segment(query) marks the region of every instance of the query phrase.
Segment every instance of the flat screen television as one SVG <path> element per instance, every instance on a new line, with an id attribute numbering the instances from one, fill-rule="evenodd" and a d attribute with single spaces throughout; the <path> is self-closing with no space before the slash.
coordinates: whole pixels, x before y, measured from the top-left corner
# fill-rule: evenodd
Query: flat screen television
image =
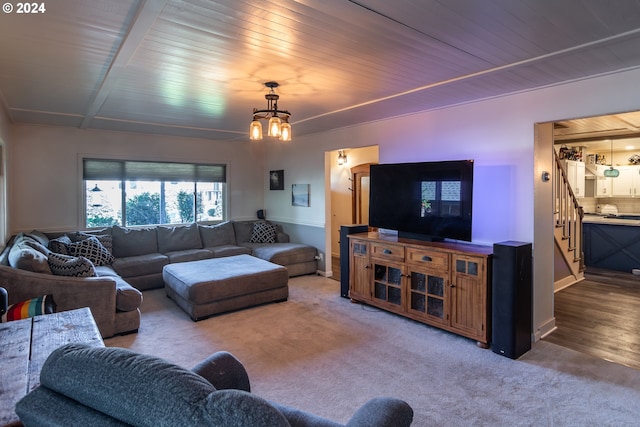
<path id="1" fill-rule="evenodd" d="M 473 160 L 371 165 L 370 173 L 369 226 L 398 231 L 399 237 L 435 241 L 447 239 L 471 241 L 472 232 Z"/>

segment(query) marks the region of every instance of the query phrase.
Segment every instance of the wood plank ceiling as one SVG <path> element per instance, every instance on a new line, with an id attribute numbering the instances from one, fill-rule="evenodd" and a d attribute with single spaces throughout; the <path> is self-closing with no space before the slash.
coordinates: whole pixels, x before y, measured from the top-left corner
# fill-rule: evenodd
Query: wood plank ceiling
<path id="1" fill-rule="evenodd" d="M 640 1 L 564 0 L 421 0 L 261 0 L 56 0 L 45 2 L 46 12 L 37 14 L 0 13 L 0 100 L 13 122 L 189 136 L 223 140 L 247 140 L 252 108 L 266 108 L 264 81 L 279 81 L 280 108 L 292 111 L 293 137 L 493 97 L 640 66 Z"/>

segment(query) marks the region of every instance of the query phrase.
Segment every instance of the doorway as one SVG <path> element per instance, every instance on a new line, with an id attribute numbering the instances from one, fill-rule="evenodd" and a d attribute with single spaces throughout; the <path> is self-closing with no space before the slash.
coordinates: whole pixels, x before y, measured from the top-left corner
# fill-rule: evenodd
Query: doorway
<path id="1" fill-rule="evenodd" d="M 340 229 L 341 225 L 361 223 L 353 220 L 358 219 L 368 222 L 368 180 L 363 172 L 358 168 L 362 165 L 369 165 L 378 162 L 379 154 L 378 145 L 359 148 L 343 148 L 326 153 L 326 174 L 330 177 L 327 189 L 326 200 L 330 201 L 328 208 L 329 212 L 327 227 L 325 232 L 329 240 L 327 247 L 331 248 L 331 263 L 327 262 L 328 271 L 327 276 L 336 280 L 340 280 Z M 338 165 L 338 157 L 340 151 L 346 156 L 346 161 Z M 352 169 L 359 173 L 357 178 L 352 177 Z M 353 200 L 359 200 L 355 205 Z"/>
<path id="2" fill-rule="evenodd" d="M 637 290 L 638 280 L 629 272 L 617 272 L 586 267 L 585 279 L 553 294 L 553 312 L 556 331 L 543 338 L 558 345 L 638 369 L 640 365 L 640 351 L 630 344 L 636 340 L 636 332 L 627 328 L 633 321 L 640 305 L 640 295 Z M 580 153 L 579 159 L 587 163 L 592 162 L 594 167 L 599 163 L 596 158 L 608 158 L 607 164 L 627 165 L 636 154 L 640 156 L 640 135 L 637 130 L 640 122 L 640 112 L 623 113 L 552 122 L 553 132 L 551 150 L 558 151 L 559 146 L 566 146 Z M 606 199 L 599 198 L 596 188 L 597 174 L 584 184 L 587 190 L 580 204 L 587 213 L 596 213 L 597 206 L 604 201 L 608 203 L 618 203 L 627 209 L 635 207 L 633 199 L 616 199 L 612 194 Z M 614 141 L 619 148 L 614 151 Z"/>

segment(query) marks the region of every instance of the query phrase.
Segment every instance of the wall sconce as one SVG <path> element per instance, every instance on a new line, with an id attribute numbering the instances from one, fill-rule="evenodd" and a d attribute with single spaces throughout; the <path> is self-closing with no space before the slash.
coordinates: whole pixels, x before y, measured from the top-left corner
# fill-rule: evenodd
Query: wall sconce
<path id="1" fill-rule="evenodd" d="M 338 160 L 338 165 L 343 165 L 347 163 L 347 157 L 342 150 L 339 151 Z"/>

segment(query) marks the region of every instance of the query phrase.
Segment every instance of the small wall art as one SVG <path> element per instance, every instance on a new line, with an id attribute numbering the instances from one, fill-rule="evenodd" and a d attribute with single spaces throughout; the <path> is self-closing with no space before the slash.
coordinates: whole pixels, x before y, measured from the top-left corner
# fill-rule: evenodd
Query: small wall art
<path id="1" fill-rule="evenodd" d="M 292 206 L 299 206 L 306 207 L 310 206 L 309 201 L 309 190 L 310 184 L 292 184 Z"/>
<path id="2" fill-rule="evenodd" d="M 271 190 L 284 190 L 284 170 L 274 170 L 269 172 L 270 191 Z"/>

